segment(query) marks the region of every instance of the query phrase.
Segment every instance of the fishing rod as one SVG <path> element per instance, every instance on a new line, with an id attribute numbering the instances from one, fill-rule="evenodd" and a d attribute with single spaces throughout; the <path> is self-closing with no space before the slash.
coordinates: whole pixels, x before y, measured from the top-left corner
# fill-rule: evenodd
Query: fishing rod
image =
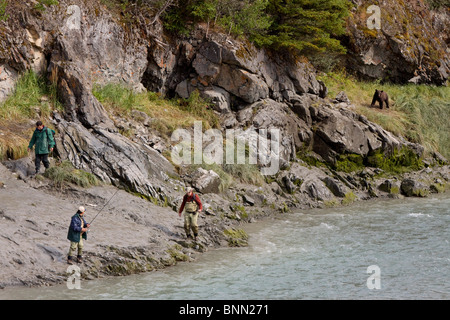
<path id="1" fill-rule="evenodd" d="M 107 202 L 95 216 L 92 220 L 89 225 L 93 224 L 92 223 L 102 211 L 106 206 L 114 197 L 120 189 L 117 189 L 115 193 L 112 196 Z"/>
<path id="2" fill-rule="evenodd" d="M 113 195 L 112 196 L 101 209 L 94 217 L 89 225 L 93 224 L 92 223 L 102 211 L 114 197 L 118 192 L 121 189 L 117 189 Z M 121 162 L 122 164 L 123 159 L 120 161 L 119 161 L 118 165 L 120 166 Z"/>

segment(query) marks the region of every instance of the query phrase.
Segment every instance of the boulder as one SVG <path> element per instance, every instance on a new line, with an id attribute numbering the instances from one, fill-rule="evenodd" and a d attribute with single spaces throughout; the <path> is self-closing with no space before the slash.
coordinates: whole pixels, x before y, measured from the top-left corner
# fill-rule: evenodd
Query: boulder
<path id="1" fill-rule="evenodd" d="M 213 86 L 212 89 L 208 89 L 201 92 L 201 96 L 207 101 L 211 103 L 212 103 L 213 109 L 219 112 L 220 113 L 227 113 L 231 111 L 230 106 L 231 105 L 230 98 L 230 94 L 226 91 L 223 89 L 219 87 Z"/>
<path id="2" fill-rule="evenodd" d="M 198 53 L 192 64 L 193 67 L 199 76 L 203 81 L 204 82 L 208 83 L 212 83 L 216 79 L 219 74 L 220 70 L 220 65 L 212 62 L 202 55 Z"/>
<path id="3" fill-rule="evenodd" d="M 340 91 L 336 96 L 334 101 L 336 102 L 334 103 L 344 103 L 349 104 L 351 103 L 348 97 L 344 91 Z"/>
<path id="4" fill-rule="evenodd" d="M 336 196 L 339 197 L 345 197 L 345 195 L 348 191 L 348 188 L 341 183 L 341 182 L 337 180 L 327 176 L 322 180 L 330 191 Z"/>
<path id="5" fill-rule="evenodd" d="M 3 163 L 11 172 L 15 172 L 18 176 L 20 179 L 24 180 L 35 173 L 35 168 L 33 158 L 30 156 L 15 160 L 10 160 L 6 161 Z M 41 165 L 41 169 L 43 167 L 42 163 Z"/>
<path id="6" fill-rule="evenodd" d="M 18 76 L 19 76 L 17 71 L 7 65 L 1 64 L 0 67 L 0 102 L 3 102 L 13 91 L 15 87 Z"/>
<path id="7" fill-rule="evenodd" d="M 364 117 L 355 113 L 347 108 L 340 107 L 335 109 L 323 103 L 315 107 L 309 107 L 309 115 L 312 120 L 312 127 L 315 128 L 310 146 L 312 150 L 323 158 L 327 162 L 334 165 L 340 156 L 351 155 L 356 155 L 364 159 L 375 153 L 380 153 L 389 156 L 404 149 L 410 150 L 418 158 L 422 157 L 424 148 L 418 144 L 412 143 L 385 130 L 379 125 L 369 121 Z"/>
<path id="8" fill-rule="evenodd" d="M 296 155 L 296 149 L 302 147 L 302 141 L 300 140 L 299 131 L 306 130 L 307 127 L 304 122 L 295 115 L 286 104 L 280 103 L 270 99 L 266 99 L 259 103 L 258 107 L 252 110 L 250 121 L 254 129 L 258 131 L 264 129 L 268 131 L 272 129 L 278 129 L 280 134 L 279 149 L 279 157 L 281 162 L 288 162 L 294 160 Z M 281 164 L 280 167 L 284 167 Z"/>
<path id="9" fill-rule="evenodd" d="M 221 87 L 232 94 L 238 97 L 247 103 L 252 103 L 258 100 L 268 98 L 269 94 L 269 88 L 262 78 L 257 75 L 243 69 L 240 69 L 233 66 L 224 64 L 220 67 L 220 72 L 215 83 L 217 86 Z"/>
<path id="10" fill-rule="evenodd" d="M 386 192 L 390 194 L 398 194 L 400 190 L 399 184 L 395 181 L 391 179 L 387 179 L 378 186 L 378 189 L 384 192 Z"/>
<path id="11" fill-rule="evenodd" d="M 206 170 L 202 168 L 198 168 L 192 175 L 192 186 L 198 191 L 202 193 L 220 193 L 219 187 L 221 182 L 220 177 L 217 173 L 212 170 Z"/>
<path id="12" fill-rule="evenodd" d="M 298 186 L 294 183 L 292 175 L 286 175 L 282 177 L 281 181 L 284 187 L 287 192 L 292 194 L 296 192 L 298 188 Z"/>
<path id="13" fill-rule="evenodd" d="M 199 47 L 198 50 L 198 54 L 200 55 L 209 61 L 214 64 L 219 65 L 223 63 L 222 57 L 224 49 L 223 46 L 216 41 L 212 40 L 212 41 L 203 42 Z"/>
<path id="14" fill-rule="evenodd" d="M 288 74 L 294 85 L 295 91 L 299 94 L 310 93 L 315 95 L 319 95 L 324 91 L 323 84 L 319 83 L 315 77 L 315 71 L 313 66 L 306 62 L 300 62 L 288 63 L 285 61 L 281 62 L 285 67 L 280 74 Z"/>
<path id="15" fill-rule="evenodd" d="M 401 183 L 401 191 L 405 196 L 410 197 L 414 196 L 417 197 L 424 197 L 428 196 L 429 192 L 429 187 L 425 184 L 417 180 L 412 179 L 410 178 L 406 178 L 408 179 L 404 179 Z"/>
<path id="16" fill-rule="evenodd" d="M 242 197 L 244 204 L 251 206 L 254 206 L 255 204 L 255 200 L 251 197 L 248 195 L 244 194 Z"/>
<path id="17" fill-rule="evenodd" d="M 280 186 L 277 182 L 276 183 L 275 181 L 270 183 L 270 188 L 272 192 L 278 195 L 281 195 L 282 194 L 282 190 Z"/>
<path id="18" fill-rule="evenodd" d="M 325 201 L 323 200 L 328 200 L 333 198 L 333 194 L 330 191 L 321 180 L 317 179 L 311 179 L 313 180 L 305 181 L 304 185 L 304 189 L 311 199 L 316 200 Z"/>
<path id="19" fill-rule="evenodd" d="M 298 192 L 306 194 L 313 200 L 320 200 L 320 201 L 332 199 L 333 195 L 323 181 L 327 176 L 323 171 L 316 167 L 309 168 L 304 166 L 297 162 L 294 162 L 288 170 L 283 170 L 277 178 L 279 184 L 283 186 L 287 192 L 292 194 Z"/>
<path id="20" fill-rule="evenodd" d="M 315 133 L 315 143 L 313 150 L 329 162 L 333 162 L 336 155 L 347 153 L 356 154 L 366 156 L 369 151 L 368 140 L 364 131 L 364 128 L 361 123 L 343 114 L 338 111 L 321 107 L 319 111 L 323 120 L 318 123 Z"/>
<path id="21" fill-rule="evenodd" d="M 182 98 L 186 99 L 189 98 L 189 97 L 191 93 L 195 88 L 192 87 L 189 80 L 187 79 L 186 79 L 177 84 L 177 85 L 175 89 L 176 94 Z"/>

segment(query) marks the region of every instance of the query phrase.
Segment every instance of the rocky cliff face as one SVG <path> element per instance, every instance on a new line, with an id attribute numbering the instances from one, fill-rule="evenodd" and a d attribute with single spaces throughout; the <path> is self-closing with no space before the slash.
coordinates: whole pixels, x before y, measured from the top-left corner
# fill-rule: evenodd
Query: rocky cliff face
<path id="1" fill-rule="evenodd" d="M 105 182 L 124 185 L 129 189 L 150 197 L 164 197 L 164 181 L 173 168 L 166 159 L 153 149 L 138 145 L 120 135 L 104 108 L 92 94 L 92 84 L 125 83 L 135 90 L 143 90 L 142 78 L 147 66 L 147 40 L 138 36 L 135 30 L 125 30 L 121 24 L 113 19 L 112 15 L 100 4 L 81 1 L 60 1 L 58 5 L 49 6 L 44 12 L 34 9 L 31 4 L 23 4 L 22 12 L 18 11 L 7 20 L 4 30 L 13 30 L 12 34 L 5 37 L 3 44 L 5 50 L 2 62 L 6 70 L 10 70 L 2 84 L 6 93 L 11 91 L 18 73 L 31 68 L 38 72 L 45 72 L 51 81 L 57 85 L 58 94 L 65 108 L 63 116 L 56 115 L 54 119 L 59 132 L 57 140 L 57 150 L 62 159 L 68 159 L 78 167 L 94 173 Z"/>
<path id="2" fill-rule="evenodd" d="M 396 137 L 351 111 L 349 103 L 326 99 L 326 87 L 315 78 L 313 68 L 305 61 L 289 61 L 274 57 L 244 41 L 237 41 L 212 31 L 207 35 L 200 25 L 190 39 L 167 38 L 161 32 L 161 26 L 153 26 L 150 34 L 135 26 L 125 25 L 98 2 L 62 1 L 42 12 L 26 4 L 3 24 L 4 35 L 1 62 L 4 67 L 3 92 L 10 91 L 18 74 L 22 71 L 31 68 L 39 72 L 45 72 L 56 85 L 66 111 L 61 115 L 55 114 L 54 121 L 58 128 L 57 149 L 62 159 L 68 159 L 76 166 L 92 172 L 105 182 L 124 186 L 128 189 L 152 198 L 167 199 L 165 190 L 171 187 L 167 174 L 175 174 L 172 165 L 148 141 L 149 132 L 145 127 L 140 139 L 131 140 L 122 136 L 103 107 L 92 94 L 92 85 L 121 82 L 136 90 L 151 90 L 170 95 L 176 94 L 186 99 L 195 90 L 212 102 L 215 110 L 220 116 L 223 128 L 240 128 L 244 131 L 275 128 L 280 130 L 280 148 L 279 159 L 283 168 L 295 160 L 299 152 L 312 152 L 320 160 L 334 165 L 341 155 L 357 155 L 365 162 L 373 154 L 389 155 L 404 148 L 410 149 L 420 158 L 423 148 Z M 441 60 L 443 68 L 446 60 Z"/>
<path id="3" fill-rule="evenodd" d="M 449 8 L 444 6 L 438 10 L 430 11 L 429 7 L 425 1 L 394 1 L 388 0 L 371 3 L 363 1 L 353 0 L 354 8 L 348 21 L 347 28 L 349 32 L 349 50 L 347 67 L 367 79 L 378 79 L 401 83 L 409 82 L 442 85 L 446 85 L 450 70 L 450 50 L 448 46 L 449 22 Z M 374 3 L 378 8 L 373 8 Z"/>

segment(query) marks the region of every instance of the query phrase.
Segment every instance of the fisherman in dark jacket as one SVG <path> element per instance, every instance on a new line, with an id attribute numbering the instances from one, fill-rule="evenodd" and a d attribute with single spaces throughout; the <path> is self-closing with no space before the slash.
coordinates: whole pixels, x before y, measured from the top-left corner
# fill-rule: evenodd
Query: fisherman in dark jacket
<path id="1" fill-rule="evenodd" d="M 77 250 L 77 262 L 81 263 L 82 261 L 83 239 L 87 241 L 87 230 L 91 224 L 86 223 L 85 219 L 83 217 L 85 213 L 85 207 L 80 206 L 76 214 L 72 216 L 70 225 L 69 227 L 67 239 L 70 240 L 70 247 L 68 255 L 68 260 L 66 261 L 70 264 L 73 264 L 73 255 Z"/>
<path id="2" fill-rule="evenodd" d="M 28 153 L 35 145 L 35 171 L 38 175 L 40 168 L 40 166 L 41 160 L 47 170 L 50 165 L 48 158 L 48 154 L 53 151 L 55 144 L 52 130 L 44 126 L 41 121 L 37 121 L 35 131 L 34 131 L 28 147 Z"/>

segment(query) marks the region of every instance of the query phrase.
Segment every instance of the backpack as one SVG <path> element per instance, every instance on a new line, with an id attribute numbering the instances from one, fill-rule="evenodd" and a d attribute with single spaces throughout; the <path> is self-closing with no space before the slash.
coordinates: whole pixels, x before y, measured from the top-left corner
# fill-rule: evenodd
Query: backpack
<path id="1" fill-rule="evenodd" d="M 53 138 L 55 136 L 56 132 L 56 131 L 50 128 L 46 127 L 47 131 L 46 129 L 47 136 L 48 134 L 48 130 L 50 130 L 52 134 Z"/>
<path id="2" fill-rule="evenodd" d="M 196 196 L 194 192 L 193 196 L 193 200 L 188 202 L 186 202 L 185 208 L 186 212 L 193 213 L 197 211 L 198 207 L 198 205 L 196 201 L 195 202 Z"/>
<path id="3" fill-rule="evenodd" d="M 56 132 L 56 131 L 50 128 L 46 127 L 47 140 L 49 135 L 49 130 L 50 130 L 54 139 Z M 56 145 L 55 146 L 56 148 Z"/>

